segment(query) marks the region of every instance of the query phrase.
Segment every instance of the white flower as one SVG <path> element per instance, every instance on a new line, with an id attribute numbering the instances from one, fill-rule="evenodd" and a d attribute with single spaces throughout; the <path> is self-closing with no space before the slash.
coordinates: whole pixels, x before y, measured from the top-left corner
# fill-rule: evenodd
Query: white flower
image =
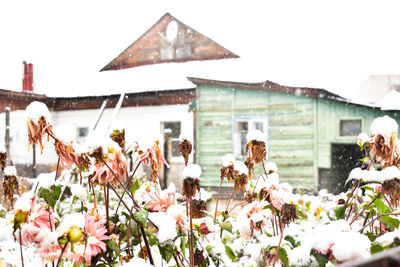
<path id="1" fill-rule="evenodd" d="M 235 161 L 234 164 L 234 170 L 238 171 L 240 173 L 238 174 L 243 174 L 248 175 L 248 169 L 247 167 L 243 162 L 239 161 Z"/>
<path id="2" fill-rule="evenodd" d="M 233 165 L 233 164 L 235 160 L 233 155 L 229 153 L 230 154 L 227 154 L 222 157 L 222 161 L 223 167 L 228 167 L 232 165 Z"/>
<path id="3" fill-rule="evenodd" d="M 171 216 L 163 212 L 156 212 L 152 213 L 149 213 L 149 218 L 158 228 L 158 232 L 157 234 L 160 245 L 161 244 L 174 241 L 172 240 L 177 236 L 176 225 L 176 220 Z"/>
<path id="4" fill-rule="evenodd" d="M 185 167 L 182 173 L 183 177 L 186 178 L 190 177 L 191 178 L 199 178 L 201 174 L 201 167 L 199 165 L 195 164 L 189 164 L 189 165 Z"/>
<path id="5" fill-rule="evenodd" d="M 45 188 L 49 189 L 51 186 L 55 184 L 55 172 L 50 172 L 52 173 L 41 173 L 37 178 L 37 182 L 41 188 Z"/>
<path id="6" fill-rule="evenodd" d="M 17 175 L 17 171 L 15 167 L 13 166 L 9 166 L 5 167 L 4 171 L 4 175 L 7 176 L 15 176 Z"/>
<path id="7" fill-rule="evenodd" d="M 267 162 L 265 167 L 266 167 L 267 172 L 278 172 L 278 167 L 275 162 Z"/>
<path id="8" fill-rule="evenodd" d="M 71 187 L 71 191 L 72 195 L 76 196 L 79 199 L 84 202 L 86 201 L 87 196 L 87 192 L 85 188 L 82 185 L 78 184 L 72 184 Z"/>
<path id="9" fill-rule="evenodd" d="M 261 142 L 265 142 L 265 134 L 263 133 L 259 130 L 252 130 L 248 132 L 246 136 L 247 142 L 249 142 L 253 140 Z"/>
<path id="10" fill-rule="evenodd" d="M 370 127 L 371 132 L 374 136 L 379 134 L 383 136 L 385 141 L 385 145 L 389 145 L 392 134 L 398 135 L 397 134 L 398 130 L 398 126 L 397 122 L 393 119 L 386 115 L 385 116 L 376 118 L 372 123 Z"/>
<path id="11" fill-rule="evenodd" d="M 28 212 L 30 211 L 32 201 L 31 196 L 30 194 L 24 193 L 16 202 L 14 206 L 14 211 L 17 212 L 17 211 Z"/>
<path id="12" fill-rule="evenodd" d="M 33 101 L 28 105 L 26 109 L 26 113 L 27 119 L 29 119 L 36 125 L 38 125 L 39 120 L 41 117 L 45 117 L 47 123 L 50 123 L 51 119 L 50 113 L 47 107 L 44 103 L 36 101 Z"/>

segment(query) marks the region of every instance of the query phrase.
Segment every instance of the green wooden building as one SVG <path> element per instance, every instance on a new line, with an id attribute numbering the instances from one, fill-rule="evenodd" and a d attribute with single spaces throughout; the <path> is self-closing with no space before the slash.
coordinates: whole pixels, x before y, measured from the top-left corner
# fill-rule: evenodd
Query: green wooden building
<path id="1" fill-rule="evenodd" d="M 227 153 L 231 153 L 239 160 L 243 160 L 245 155 L 246 134 L 248 130 L 259 129 L 264 133 L 267 141 L 268 153 L 268 160 L 274 162 L 278 165 L 281 182 L 289 182 L 295 188 L 317 190 L 323 188 L 328 188 L 330 192 L 338 192 L 344 189 L 343 184 L 350 170 L 355 167 L 362 155 L 356 144 L 358 133 L 363 132 L 369 133 L 369 127 L 375 117 L 388 115 L 400 122 L 399 114 L 394 111 L 383 111 L 378 108 L 351 103 L 346 99 L 322 89 L 302 88 L 284 86 L 268 81 L 261 83 L 248 83 L 230 82 L 193 78 L 188 79 L 196 85 L 196 98 L 191 105 L 195 120 L 195 161 L 203 167 L 202 180 L 203 186 L 214 187 L 219 186 L 220 180 L 221 157 Z M 224 182 L 224 186 L 228 187 L 233 185 Z"/>

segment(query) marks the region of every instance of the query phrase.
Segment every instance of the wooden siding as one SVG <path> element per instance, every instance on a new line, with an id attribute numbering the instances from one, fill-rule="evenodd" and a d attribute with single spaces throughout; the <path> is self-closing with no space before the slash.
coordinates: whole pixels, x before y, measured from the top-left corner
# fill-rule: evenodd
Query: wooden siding
<path id="1" fill-rule="evenodd" d="M 340 136 L 340 120 L 347 119 L 361 119 L 362 123 L 361 127 L 362 127 L 361 131 L 369 134 L 370 132 L 369 128 L 373 120 L 377 117 L 387 115 L 395 119 L 399 125 L 400 123 L 400 117 L 398 112 L 384 111 L 364 106 L 349 104 L 342 104 L 320 99 L 318 101 L 318 109 L 317 114 L 319 127 L 318 128 L 318 168 L 331 168 L 331 143 L 342 144 L 356 144 L 357 140 L 357 136 L 351 137 L 346 137 Z"/>
<path id="2" fill-rule="evenodd" d="M 218 186 L 220 181 L 221 157 L 227 153 L 232 153 L 232 119 L 237 116 L 268 116 L 269 131 L 267 145 L 270 152 L 269 160 L 277 163 L 282 182 L 289 182 L 297 188 L 309 188 L 314 186 L 316 164 L 315 166 L 314 154 L 315 140 L 314 119 L 315 99 L 291 94 L 221 87 L 205 85 L 201 85 L 195 90 L 198 97 L 197 104 L 197 121 L 196 160 L 202 167 L 203 171 L 201 181 L 204 186 Z M 261 173 L 261 166 L 258 166 L 256 173 Z M 223 186 L 233 186 L 225 181 Z"/>

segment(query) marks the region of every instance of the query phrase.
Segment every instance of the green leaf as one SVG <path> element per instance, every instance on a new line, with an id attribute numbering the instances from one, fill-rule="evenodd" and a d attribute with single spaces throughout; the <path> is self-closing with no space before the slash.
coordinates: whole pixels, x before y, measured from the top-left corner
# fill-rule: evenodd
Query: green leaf
<path id="1" fill-rule="evenodd" d="M 380 215 L 386 213 L 390 213 L 390 208 L 386 206 L 384 202 L 380 199 L 379 198 L 375 200 L 374 204 L 378 211 L 378 215 Z"/>
<path id="2" fill-rule="evenodd" d="M 148 214 L 147 210 L 143 210 L 139 212 L 135 212 L 133 215 L 133 218 L 138 222 L 144 226 L 146 225 L 146 222 L 148 218 Z"/>
<path id="3" fill-rule="evenodd" d="M 135 193 L 140 187 L 138 180 L 136 179 L 134 183 L 131 187 L 130 190 L 133 196 L 134 196 Z"/>
<path id="4" fill-rule="evenodd" d="M 232 224 L 230 222 L 224 221 L 226 222 L 221 222 L 220 225 L 221 228 L 228 231 L 228 232 L 232 233 Z"/>
<path id="5" fill-rule="evenodd" d="M 289 266 L 289 261 L 286 250 L 283 248 L 281 246 L 278 252 L 278 256 L 282 262 L 285 266 Z"/>
<path id="6" fill-rule="evenodd" d="M 158 247 L 160 248 L 160 252 L 162 256 L 163 259 L 168 263 L 174 254 L 175 253 L 174 249 L 171 245 L 167 245 L 167 246 Z"/>
<path id="7" fill-rule="evenodd" d="M 42 187 L 39 191 L 40 196 L 43 197 L 43 198 L 48 205 L 50 205 L 54 210 L 54 207 L 60 196 L 61 192 L 61 186 L 55 186 L 53 185 L 51 189 L 51 190 L 43 188 Z"/>
<path id="8" fill-rule="evenodd" d="M 344 219 L 345 215 L 345 210 L 343 205 L 339 205 L 341 206 L 336 206 L 333 210 L 335 214 L 336 218 L 336 220 Z"/>
<path id="9" fill-rule="evenodd" d="M 118 255 L 120 253 L 120 249 L 117 245 L 113 240 L 108 240 L 106 243 L 107 247 L 111 250 L 113 251 Z"/>
<path id="10" fill-rule="evenodd" d="M 384 217 L 380 217 L 379 219 L 386 227 L 393 228 L 397 229 L 398 228 L 400 223 L 399 220 L 396 219 L 392 217 L 388 216 L 382 216 Z"/>
<path id="11" fill-rule="evenodd" d="M 313 250 L 312 249 L 311 255 L 313 255 L 316 259 L 318 263 L 319 267 L 325 267 L 329 260 L 328 256 L 321 254 L 317 253 Z"/>
<path id="12" fill-rule="evenodd" d="M 384 250 L 384 248 L 378 244 L 373 244 L 370 249 L 371 254 L 374 254 L 380 252 Z"/>
<path id="13" fill-rule="evenodd" d="M 235 261 L 236 257 L 234 253 L 230 247 L 226 245 L 225 246 L 225 251 L 228 257 L 233 261 Z"/>
<path id="14" fill-rule="evenodd" d="M 216 246 L 207 245 L 206 248 L 207 252 L 210 254 L 212 249 Z"/>
<path id="15" fill-rule="evenodd" d="M 296 241 L 293 237 L 288 235 L 287 237 L 286 235 L 284 239 L 289 242 L 290 242 L 290 244 L 294 247 L 298 246 L 297 245 L 297 242 Z"/>

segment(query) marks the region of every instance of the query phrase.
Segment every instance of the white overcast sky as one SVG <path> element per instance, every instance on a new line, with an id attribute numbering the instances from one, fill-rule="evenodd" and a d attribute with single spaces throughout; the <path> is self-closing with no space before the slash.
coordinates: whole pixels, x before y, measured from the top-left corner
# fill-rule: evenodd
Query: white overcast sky
<path id="1" fill-rule="evenodd" d="M 22 60 L 34 63 L 34 92 L 60 96 L 103 94 L 163 89 L 178 89 L 192 86 L 184 77 L 189 76 L 204 78 L 250 82 L 271 81 L 286 85 L 324 88 L 334 92 L 345 93 L 358 87 L 370 74 L 400 74 L 400 1 L 321 1 L 205 1 L 102 1 L 98 0 L 62 1 L 10 1 L 0 0 L 0 88 L 20 91 L 22 86 Z M 238 60 L 225 60 L 166 64 L 139 67 L 120 71 L 98 71 L 117 56 L 163 16 L 168 11 L 176 18 L 240 56 Z"/>

